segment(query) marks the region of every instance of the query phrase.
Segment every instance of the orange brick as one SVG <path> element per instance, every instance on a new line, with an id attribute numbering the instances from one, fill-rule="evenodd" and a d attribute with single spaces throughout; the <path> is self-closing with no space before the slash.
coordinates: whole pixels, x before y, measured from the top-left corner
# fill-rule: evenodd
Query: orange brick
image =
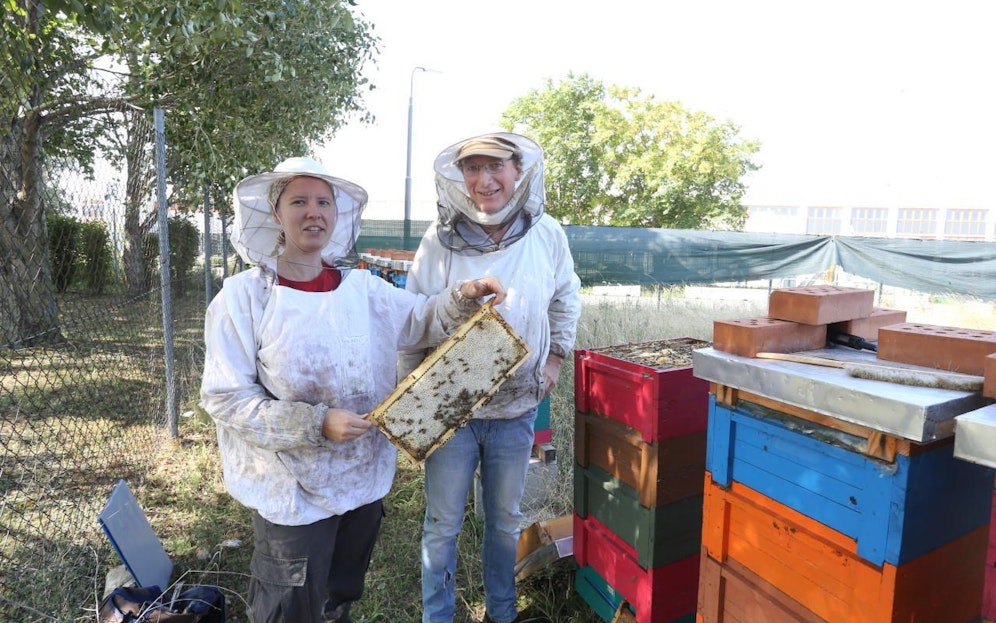
<path id="1" fill-rule="evenodd" d="M 903 323 L 881 328 L 879 334 L 877 358 L 881 359 L 981 376 L 985 373 L 986 357 L 996 352 L 996 332 L 991 331 L 915 323 Z"/>
<path id="2" fill-rule="evenodd" d="M 826 346 L 826 325 L 815 326 L 765 317 L 714 321 L 713 336 L 713 347 L 718 350 L 746 357 L 753 357 L 759 352 L 769 352 L 788 353 L 822 348 Z"/>
<path id="3" fill-rule="evenodd" d="M 985 358 L 984 365 L 984 380 L 982 392 L 984 396 L 991 398 L 996 398 L 996 354 L 991 354 Z"/>
<path id="4" fill-rule="evenodd" d="M 833 331 L 854 335 L 870 341 L 878 341 L 878 330 L 885 326 L 906 323 L 906 311 L 886 308 L 874 308 L 869 316 L 862 318 L 857 318 L 830 324 L 829 329 Z"/>
<path id="5" fill-rule="evenodd" d="M 769 297 L 768 317 L 810 325 L 822 325 L 867 317 L 872 313 L 874 302 L 874 290 L 841 287 L 829 286 L 807 286 L 774 290 Z"/>

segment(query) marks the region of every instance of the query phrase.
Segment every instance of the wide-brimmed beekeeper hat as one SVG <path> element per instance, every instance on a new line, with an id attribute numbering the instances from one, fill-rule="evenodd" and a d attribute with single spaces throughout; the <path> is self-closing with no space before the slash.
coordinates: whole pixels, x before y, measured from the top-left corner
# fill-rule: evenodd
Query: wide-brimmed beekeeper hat
<path id="1" fill-rule="evenodd" d="M 368 194 L 362 187 L 343 179 L 332 176 L 322 164 L 309 157 L 293 157 L 283 161 L 272 171 L 247 177 L 237 184 L 234 191 L 234 223 L 230 241 L 243 259 L 248 263 L 274 265 L 282 250 L 277 238 L 282 228 L 275 220 L 269 197 L 270 186 L 276 181 L 287 178 L 302 176 L 313 177 L 327 181 L 333 189 L 336 207 L 336 220 L 331 238 L 321 253 L 324 261 L 331 265 L 355 255 L 355 244 L 359 233 L 362 212 L 367 202 Z"/>

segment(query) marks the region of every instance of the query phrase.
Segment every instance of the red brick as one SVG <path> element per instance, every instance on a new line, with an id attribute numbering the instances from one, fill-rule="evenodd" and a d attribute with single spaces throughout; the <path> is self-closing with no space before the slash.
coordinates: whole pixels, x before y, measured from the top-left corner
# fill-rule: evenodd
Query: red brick
<path id="1" fill-rule="evenodd" d="M 986 357 L 996 352 L 996 332 L 991 331 L 915 323 L 904 323 L 880 328 L 877 357 L 881 359 L 981 376 L 985 373 Z"/>
<path id="2" fill-rule="evenodd" d="M 991 354 L 985 358 L 984 365 L 984 380 L 982 393 L 985 397 L 996 398 L 996 354 Z"/>
<path id="3" fill-rule="evenodd" d="M 789 353 L 826 347 L 826 325 L 815 326 L 765 317 L 743 319 L 714 321 L 713 336 L 713 347 L 717 350 L 747 357 L 753 357 L 759 352 L 768 352 Z"/>
<path id="4" fill-rule="evenodd" d="M 830 324 L 829 329 L 833 331 L 854 335 L 870 341 L 878 341 L 878 330 L 885 326 L 906 323 L 906 311 L 886 308 L 874 308 L 869 316 L 862 318 L 857 318 Z"/>
<path id="5" fill-rule="evenodd" d="M 811 325 L 822 325 L 867 317 L 871 314 L 874 306 L 874 290 L 841 287 L 827 285 L 823 286 L 807 286 L 774 290 L 769 297 L 768 317 Z"/>

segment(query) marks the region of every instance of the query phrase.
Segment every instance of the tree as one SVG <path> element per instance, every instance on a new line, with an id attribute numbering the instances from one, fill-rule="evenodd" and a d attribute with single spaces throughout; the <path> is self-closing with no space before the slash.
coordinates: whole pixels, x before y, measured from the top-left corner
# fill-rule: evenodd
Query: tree
<path id="1" fill-rule="evenodd" d="M 87 14 L 95 28 L 111 34 L 122 28 L 127 40 L 147 42 L 144 46 L 118 47 L 114 50 L 127 67 L 126 91 L 137 99 L 167 110 L 168 174 L 173 183 L 170 204 L 190 211 L 205 203 L 227 212 L 231 187 L 248 173 L 266 169 L 289 155 L 307 153 L 309 145 L 326 139 L 355 114 L 363 114 L 359 92 L 367 84 L 360 71 L 377 49 L 368 24 L 354 16 L 344 0 L 267 0 L 244 4 L 238 1 L 208 3 L 192 0 L 168 8 L 156 3 L 132 9 L 133 19 L 122 24 L 108 23 L 98 14 Z M 152 178 L 148 119 L 135 118 L 118 151 L 127 157 L 126 241 L 124 263 L 130 286 L 141 287 L 141 241 L 149 229 L 136 213 L 145 198 L 134 193 L 150 188 L 145 180 Z"/>
<path id="2" fill-rule="evenodd" d="M 589 76 L 569 74 L 566 80 L 556 83 L 547 79 L 544 90 L 533 90 L 512 102 L 503 114 L 502 126 L 532 136 L 545 148 L 547 173 L 547 211 L 563 222 L 579 224 L 692 229 L 713 228 L 742 229 L 747 212 L 740 202 L 745 191 L 742 177 L 759 168 L 750 159 L 760 148 L 756 141 L 740 138 L 738 128 L 729 122 L 719 122 L 704 112 L 690 111 L 679 102 L 659 101 L 635 88 L 607 87 Z"/>
<path id="3" fill-rule="evenodd" d="M 303 153 L 311 142 L 324 138 L 361 109 L 362 67 L 377 49 L 367 23 L 354 18 L 347 0 L 263 0 L 250 4 L 237 0 L 158 2 L 147 0 L 114 0 L 86 4 L 78 0 L 11 0 L 5 3 L 0 35 L 0 58 L 11 59 L 0 75 L 0 226 L 0 344 L 26 344 L 59 339 L 58 316 L 47 253 L 41 183 L 45 158 L 69 158 L 85 167 L 117 139 L 117 152 L 129 171 L 126 228 L 126 269 L 140 270 L 139 253 L 144 229 L 140 212 L 148 203 L 151 160 L 147 130 L 152 107 L 168 110 L 169 170 L 179 202 L 213 187 L 217 205 L 227 205 L 228 188 L 246 172 L 267 168 L 290 153 Z M 131 131 L 112 138 L 104 122 L 110 115 L 120 128 L 123 115 L 132 115 Z"/>

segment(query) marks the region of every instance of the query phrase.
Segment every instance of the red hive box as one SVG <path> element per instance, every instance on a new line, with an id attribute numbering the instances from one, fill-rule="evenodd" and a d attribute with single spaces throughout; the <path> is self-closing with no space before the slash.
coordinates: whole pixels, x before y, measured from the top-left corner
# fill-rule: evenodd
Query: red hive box
<path id="1" fill-rule="evenodd" d="M 592 517 L 584 518 L 574 514 L 574 553 L 577 563 L 582 566 L 588 565 L 597 571 L 635 610 L 637 623 L 667 623 L 689 616 L 695 611 L 699 578 L 700 557 L 699 553 L 660 567 L 646 568 L 637 563 L 637 553 L 617 536 Z"/>
<path id="2" fill-rule="evenodd" d="M 575 402 L 578 413 L 593 413 L 619 421 L 637 430 L 644 441 L 653 442 L 705 431 L 708 413 L 709 383 L 692 375 L 691 351 L 709 346 L 708 342 L 687 338 L 675 339 L 594 349 L 575 350 Z"/>

